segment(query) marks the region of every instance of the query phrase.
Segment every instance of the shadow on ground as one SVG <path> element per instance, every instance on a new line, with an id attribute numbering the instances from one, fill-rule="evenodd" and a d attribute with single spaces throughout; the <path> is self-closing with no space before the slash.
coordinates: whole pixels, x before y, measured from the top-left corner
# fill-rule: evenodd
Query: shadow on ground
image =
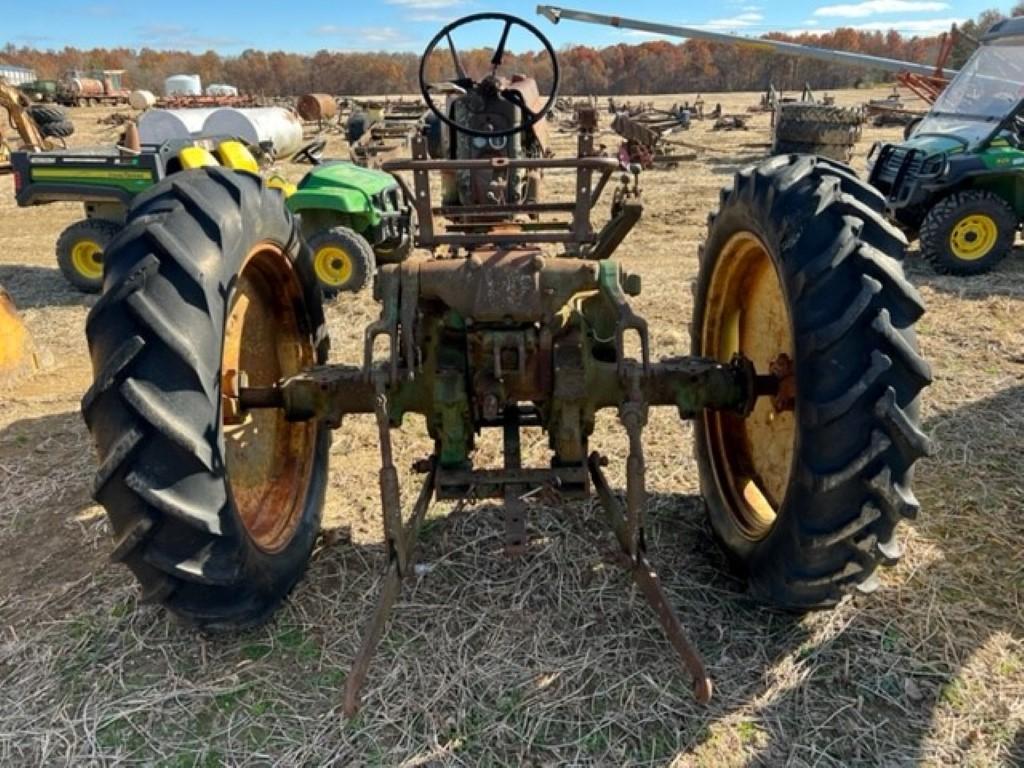
<path id="1" fill-rule="evenodd" d="M 717 695 L 707 708 L 698 704 L 652 613 L 615 562 L 615 545 L 592 504 L 532 508 L 530 552 L 513 562 L 502 557 L 501 506 L 484 504 L 445 517 L 428 517 L 420 543 L 417 575 L 410 578 L 371 668 L 360 715 L 350 723 L 340 720 L 341 689 L 374 602 L 385 556 L 379 543 L 352 542 L 346 530 L 326 531 L 303 582 L 270 625 L 247 633 L 205 636 L 180 626 L 159 609 L 139 607 L 129 573 L 106 565 L 97 527 L 84 539 L 48 535 L 68 515 L 66 499 L 42 516 L 34 554 L 41 566 L 23 576 L 43 582 L 59 574 L 67 586 L 54 596 L 29 588 L 18 615 L 35 610 L 33 623 L 15 622 L 11 592 L 20 586 L 3 571 L 0 613 L 16 633 L 4 638 L 0 655 L 0 686 L 12 705 L 0 719 L 0 754 L 38 764 L 111 759 L 146 761 L 169 752 L 193 756 L 196 763 L 237 762 L 258 753 L 280 764 L 441 765 L 916 765 L 920 762 L 1014 766 L 1024 738 L 1007 692 L 1020 685 L 1021 662 L 1011 647 L 1021 640 L 1019 482 L 1015 454 L 991 425 L 1023 418 L 1024 385 L 935 417 L 926 425 L 941 449 L 918 475 L 923 511 L 907 562 L 876 594 L 849 601 L 835 611 L 799 618 L 762 607 L 749 600 L 711 538 L 698 496 L 653 493 L 649 501 L 650 554 L 674 606 L 707 660 Z M 0 434 L 0 458 L 31 449 L 20 436 L 62 435 L 62 442 L 83 443 L 76 413 L 14 423 Z M 84 446 L 66 461 L 71 501 L 84 503 L 92 455 Z M 969 483 L 957 467 L 967 460 L 972 470 Z"/>
<path id="2" fill-rule="evenodd" d="M 52 267 L 18 264 L 0 264 L 0 282 L 13 298 L 16 306 L 20 309 L 38 308 L 58 306 L 91 306 L 96 300 L 96 296 L 78 291 L 67 282 L 56 265 Z"/>
<path id="3" fill-rule="evenodd" d="M 908 275 L 916 285 L 930 287 L 940 293 L 961 299 L 976 300 L 984 300 L 994 297 L 1004 297 L 1019 298 L 1024 297 L 1024 246 L 1017 246 L 1012 254 L 988 273 L 974 276 L 958 276 L 938 274 L 920 255 L 915 245 L 907 255 L 906 266 Z"/>

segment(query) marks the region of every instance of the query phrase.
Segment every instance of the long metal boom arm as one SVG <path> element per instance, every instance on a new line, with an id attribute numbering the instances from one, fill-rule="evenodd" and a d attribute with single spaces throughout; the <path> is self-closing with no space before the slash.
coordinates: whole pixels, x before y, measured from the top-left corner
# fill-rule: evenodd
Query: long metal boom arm
<path id="1" fill-rule="evenodd" d="M 563 19 L 690 39 L 699 39 L 731 45 L 742 45 L 781 54 L 818 59 L 824 61 L 885 70 L 895 72 L 905 72 L 928 76 L 936 75 L 936 67 L 928 65 L 843 51 L 833 50 L 761 38 L 752 38 L 695 28 L 655 23 L 615 16 L 611 16 L 546 5 L 539 5 L 536 12 L 556 24 Z M 946 70 L 949 75 L 954 75 L 955 71 Z"/>

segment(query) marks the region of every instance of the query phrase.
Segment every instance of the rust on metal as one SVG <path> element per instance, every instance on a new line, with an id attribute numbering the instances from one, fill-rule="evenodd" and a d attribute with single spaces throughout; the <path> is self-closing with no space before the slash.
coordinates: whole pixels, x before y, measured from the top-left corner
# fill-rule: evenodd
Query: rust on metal
<path id="1" fill-rule="evenodd" d="M 295 307 L 305 306 L 301 285 L 288 257 L 280 246 L 265 241 L 250 252 L 244 261 L 230 298 L 221 365 L 222 402 L 229 404 L 224 416 L 225 460 L 232 493 L 243 526 L 259 548 L 275 553 L 287 546 L 301 517 L 301 508 L 311 476 L 318 426 L 315 422 L 290 422 L 283 411 L 264 409 L 240 412 L 239 389 L 247 383 L 255 387 L 269 387 L 314 365 L 315 361 L 314 344 L 309 332 L 300 327 Z"/>

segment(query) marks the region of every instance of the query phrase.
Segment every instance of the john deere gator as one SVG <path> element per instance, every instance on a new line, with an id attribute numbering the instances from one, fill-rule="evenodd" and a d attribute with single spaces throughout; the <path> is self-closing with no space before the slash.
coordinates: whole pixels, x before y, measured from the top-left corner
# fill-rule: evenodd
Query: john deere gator
<path id="1" fill-rule="evenodd" d="M 1011 253 L 1024 211 L 1024 16 L 999 22 L 981 39 L 979 47 L 905 143 L 897 145 L 876 145 L 870 157 L 872 184 L 886 196 L 890 215 L 913 237 L 919 237 L 922 256 L 941 272 L 968 276 L 988 271 Z"/>

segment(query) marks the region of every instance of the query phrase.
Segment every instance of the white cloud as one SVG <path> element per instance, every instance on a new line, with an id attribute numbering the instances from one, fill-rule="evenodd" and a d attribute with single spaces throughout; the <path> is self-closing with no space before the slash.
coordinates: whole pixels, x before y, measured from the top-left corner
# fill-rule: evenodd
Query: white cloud
<path id="1" fill-rule="evenodd" d="M 352 26 L 328 24 L 315 27 L 311 34 L 321 37 L 339 38 L 340 50 L 355 51 L 373 50 L 378 51 L 397 51 L 414 50 L 421 46 L 421 41 L 414 39 L 400 29 L 390 26 Z"/>
<path id="2" fill-rule="evenodd" d="M 899 13 L 934 12 L 951 8 L 949 3 L 936 0 L 865 0 L 865 2 L 818 7 L 814 12 L 814 16 L 849 18 L 864 18 L 882 14 Z"/>
<path id="3" fill-rule="evenodd" d="M 715 19 L 699 24 L 690 25 L 697 29 L 716 30 L 731 30 L 747 28 L 761 25 L 764 19 L 763 15 L 758 12 L 744 12 L 733 17 L 721 19 Z"/>
<path id="4" fill-rule="evenodd" d="M 196 27 L 178 24 L 148 24 L 135 28 L 136 37 L 142 41 L 144 45 L 157 48 L 194 50 L 229 47 L 241 43 L 237 38 L 227 36 L 203 34 Z"/>
<path id="5" fill-rule="evenodd" d="M 934 19 L 926 19 L 895 21 L 876 21 L 851 25 L 854 30 L 879 31 L 886 32 L 890 30 L 895 30 L 904 34 L 923 36 L 930 36 L 949 31 L 953 24 L 963 22 L 958 18 L 938 18 Z"/>

